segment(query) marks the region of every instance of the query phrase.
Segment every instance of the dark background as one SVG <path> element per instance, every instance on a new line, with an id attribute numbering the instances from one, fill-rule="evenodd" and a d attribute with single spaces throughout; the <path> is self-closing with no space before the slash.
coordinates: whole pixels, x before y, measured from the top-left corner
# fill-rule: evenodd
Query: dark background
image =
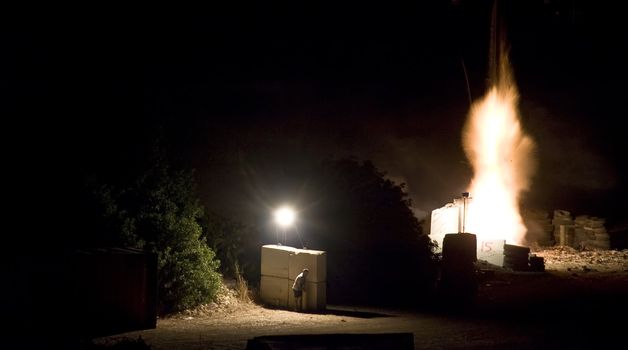
<path id="1" fill-rule="evenodd" d="M 332 2 L 281 2 L 188 8 L 182 6 L 131 8 L 56 7 L 5 11 L 1 40 L 3 143 L 10 219 L 36 235 L 57 236 L 73 228 L 73 215 L 80 207 L 80 187 L 88 177 L 123 178 L 145 162 L 155 140 L 161 140 L 181 164 L 195 168 L 203 205 L 263 225 L 272 207 L 283 201 L 296 201 L 308 180 L 302 176 L 309 161 L 351 155 L 371 160 L 394 181 L 406 183 L 419 219 L 464 192 L 472 174 L 461 146 L 461 132 L 469 107 L 468 89 L 474 100 L 481 97 L 486 89 L 491 1 L 419 1 L 413 4 L 339 4 Z M 540 166 L 530 192 L 522 200 L 529 207 L 601 216 L 615 222 L 623 221 L 628 185 L 623 153 L 627 145 L 624 133 L 627 35 L 618 1 L 502 1 L 502 15 L 505 21 L 515 79 L 519 88 L 522 125 L 537 142 Z"/>

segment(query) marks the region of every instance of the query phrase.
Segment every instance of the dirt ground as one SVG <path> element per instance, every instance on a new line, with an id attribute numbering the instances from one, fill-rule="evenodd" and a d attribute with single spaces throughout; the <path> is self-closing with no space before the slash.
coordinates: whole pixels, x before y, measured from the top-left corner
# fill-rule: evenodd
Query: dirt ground
<path id="1" fill-rule="evenodd" d="M 303 313 L 265 308 L 254 303 L 239 300 L 234 289 L 225 288 L 218 301 L 212 304 L 159 320 L 156 329 L 132 332 L 96 339 L 96 343 L 114 343 L 119 340 L 140 337 L 154 349 L 246 349 L 248 339 L 259 336 L 278 335 L 354 333 L 414 333 L 414 349 L 557 349 L 602 348 L 625 338 L 625 318 L 628 311 L 628 251 L 577 251 L 571 248 L 559 247 L 532 252 L 545 258 L 545 272 L 515 272 L 478 262 L 479 288 L 475 301 L 466 310 L 440 311 L 439 304 L 427 311 L 382 309 L 367 307 L 328 305 L 326 312 L 321 314 Z"/>

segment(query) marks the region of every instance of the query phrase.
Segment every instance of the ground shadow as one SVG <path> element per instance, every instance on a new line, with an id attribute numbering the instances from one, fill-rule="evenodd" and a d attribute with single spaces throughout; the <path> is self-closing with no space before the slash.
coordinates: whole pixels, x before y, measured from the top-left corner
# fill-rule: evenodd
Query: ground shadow
<path id="1" fill-rule="evenodd" d="M 301 311 L 304 313 L 318 314 L 325 315 L 331 315 L 351 317 L 368 319 L 384 317 L 393 317 L 396 315 L 376 312 L 371 311 L 359 310 L 355 307 L 345 306 L 331 306 L 327 305 L 325 309 L 317 310 Z M 299 312 L 292 309 L 288 309 L 271 305 L 261 303 L 260 305 L 265 308 L 272 310 L 283 310 L 295 312 Z"/>
<path id="2" fill-rule="evenodd" d="M 394 315 L 375 312 L 358 310 L 354 308 L 347 308 L 336 306 L 327 306 L 323 313 L 331 315 L 352 317 L 368 319 L 374 318 L 387 317 L 393 317 Z"/>

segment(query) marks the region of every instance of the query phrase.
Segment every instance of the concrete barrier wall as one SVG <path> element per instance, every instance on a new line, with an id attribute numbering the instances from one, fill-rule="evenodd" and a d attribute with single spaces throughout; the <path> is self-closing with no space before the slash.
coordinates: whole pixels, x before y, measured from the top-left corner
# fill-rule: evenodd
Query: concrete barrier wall
<path id="1" fill-rule="evenodd" d="M 297 250 L 291 254 L 289 258 L 289 273 L 288 277 L 293 280 L 297 278 L 296 277 L 304 268 L 308 268 L 309 271 L 307 279 L 308 282 L 326 282 L 326 254 L 324 251 L 306 250 Z"/>
<path id="2" fill-rule="evenodd" d="M 324 310 L 326 307 L 326 282 L 307 282 L 306 285 L 305 291 L 303 295 L 303 304 L 304 310 L 309 311 Z M 289 297 L 289 308 L 294 308 L 295 304 L 294 293 L 290 290 Z M 291 284 L 295 281 L 291 281 Z"/>
<path id="3" fill-rule="evenodd" d="M 292 286 L 293 282 L 287 278 L 268 276 L 261 275 L 260 284 L 260 297 L 263 302 L 272 306 L 282 308 L 288 308 L 288 302 L 292 292 Z"/>
<path id="4" fill-rule="evenodd" d="M 289 278 L 289 265 L 290 255 L 296 251 L 296 248 L 277 245 L 263 245 L 261 252 L 261 274 L 265 276 L 271 276 L 285 278 Z"/>
<path id="5" fill-rule="evenodd" d="M 296 277 L 304 268 L 308 268 L 309 272 L 307 279 L 303 302 L 305 311 L 313 311 L 325 309 L 326 305 L 326 251 L 309 250 L 277 245 L 263 245 L 261 253 L 261 266 L 260 297 L 263 302 L 269 305 L 282 308 L 294 309 L 295 305 L 292 286 Z"/>

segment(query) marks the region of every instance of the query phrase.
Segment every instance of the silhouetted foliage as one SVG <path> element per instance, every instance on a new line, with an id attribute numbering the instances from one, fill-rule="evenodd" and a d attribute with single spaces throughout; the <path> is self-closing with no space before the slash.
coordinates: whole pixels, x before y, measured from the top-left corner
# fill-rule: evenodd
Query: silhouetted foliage
<path id="1" fill-rule="evenodd" d="M 411 208 L 412 203 L 404 189 L 405 184 L 397 184 L 390 180 L 369 161 L 361 161 L 351 158 L 324 162 L 319 187 L 320 196 L 316 210 L 319 224 L 314 243 L 328 251 L 328 290 L 329 298 L 338 302 L 350 302 L 406 303 L 410 301 L 420 301 L 418 297 L 429 293 L 434 277 L 434 258 L 432 241 L 422 231 L 420 223 L 413 214 Z"/>
<path id="2" fill-rule="evenodd" d="M 260 248 L 256 240 L 250 239 L 258 234 L 252 227 L 236 220 L 227 218 L 215 213 L 208 213 L 204 218 L 205 231 L 203 235 L 206 239 L 209 245 L 216 253 L 218 258 L 221 262 L 221 268 L 220 270 L 224 277 L 236 279 L 243 277 L 247 280 L 253 280 L 257 278 L 259 273 L 259 261 L 252 259 Z"/>
<path id="3" fill-rule="evenodd" d="M 160 313 L 168 313 L 192 307 L 210 301 L 215 297 L 220 283 L 219 264 L 214 252 L 208 245 L 202 233 L 201 219 L 203 215 L 203 208 L 200 204 L 196 195 L 196 185 L 191 171 L 173 169 L 165 160 L 157 158 L 149 169 L 144 172 L 130 186 L 119 188 L 108 185 L 102 185 L 94 190 L 101 212 L 101 221 L 100 237 L 95 243 L 140 248 L 156 253 L 158 257 L 158 289 Z"/>

